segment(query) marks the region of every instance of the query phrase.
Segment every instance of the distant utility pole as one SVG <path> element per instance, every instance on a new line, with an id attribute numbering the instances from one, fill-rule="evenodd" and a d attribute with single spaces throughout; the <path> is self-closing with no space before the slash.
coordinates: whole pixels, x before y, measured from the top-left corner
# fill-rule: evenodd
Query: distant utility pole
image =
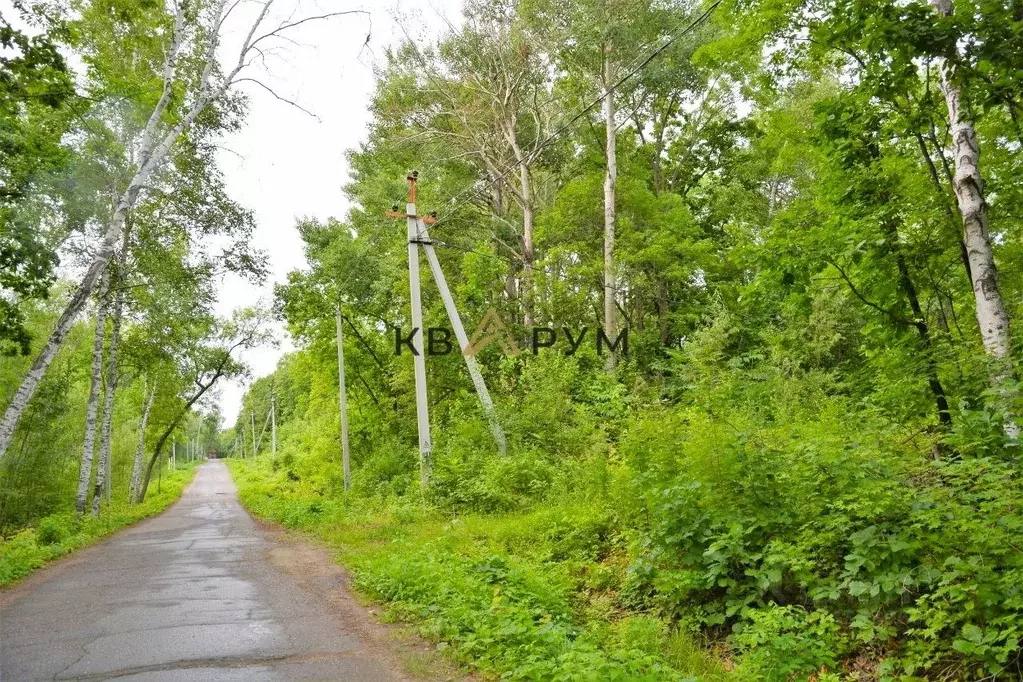
<path id="1" fill-rule="evenodd" d="M 252 448 L 253 458 L 255 458 L 257 454 L 256 436 L 254 426 L 254 411 L 250 409 L 250 433 L 252 441 Z"/>
<path id="2" fill-rule="evenodd" d="M 495 413 L 493 402 L 474 356 L 469 351 L 469 342 L 453 299 L 449 290 L 427 230 L 427 224 L 437 221 L 434 216 L 423 218 L 416 214 L 416 187 L 418 179 L 418 171 L 412 171 L 407 177 L 410 187 L 410 195 L 405 214 L 397 213 L 397 204 L 387 216 L 407 219 L 411 309 L 413 330 L 412 340 L 416 395 L 418 429 L 420 446 L 421 481 L 424 487 L 428 485 L 432 462 L 425 369 L 425 345 L 423 341 L 423 329 L 418 250 L 420 244 L 426 253 L 428 260 L 475 388 L 491 426 L 495 441 L 502 456 L 507 454 L 506 438 Z"/>
<path id="3" fill-rule="evenodd" d="M 271 392 L 271 440 L 272 458 L 276 461 L 277 449 L 277 433 L 276 410 L 276 394 Z"/>
<path id="4" fill-rule="evenodd" d="M 339 302 L 336 312 L 336 324 L 339 372 L 339 394 L 340 422 L 342 446 L 342 457 L 344 490 L 349 491 L 351 484 L 349 438 L 347 412 L 345 370 L 343 348 L 343 318 Z"/>

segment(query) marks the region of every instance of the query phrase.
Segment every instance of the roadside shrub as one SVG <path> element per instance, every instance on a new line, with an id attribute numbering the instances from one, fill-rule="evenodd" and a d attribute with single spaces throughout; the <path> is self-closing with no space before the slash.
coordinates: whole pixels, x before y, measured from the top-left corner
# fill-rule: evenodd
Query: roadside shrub
<path id="1" fill-rule="evenodd" d="M 70 528 L 74 520 L 67 517 L 57 516 L 50 516 L 41 520 L 36 529 L 37 540 L 40 545 L 49 545 L 58 544 L 65 540 L 70 533 Z"/>
<path id="2" fill-rule="evenodd" d="M 748 618 L 738 629 L 734 639 L 739 650 L 745 653 L 742 665 L 763 680 L 788 680 L 802 673 L 826 669 L 835 670 L 847 648 L 840 626 L 831 613 L 809 611 L 797 606 L 771 606 L 750 611 Z"/>
<path id="3" fill-rule="evenodd" d="M 753 419 L 743 411 L 714 419 L 698 409 L 687 410 L 664 437 L 677 447 L 676 474 L 659 462 L 671 446 L 654 443 L 658 437 L 643 424 L 622 442 L 627 458 L 640 463 L 635 481 L 645 493 L 650 526 L 628 576 L 625 599 L 634 605 L 652 607 L 674 619 L 695 617 L 707 628 L 728 635 L 749 661 L 781 679 L 834 666 L 856 646 L 885 654 L 883 668 L 891 674 L 927 675 L 957 660 L 968 678 L 996 674 L 1019 655 L 1023 622 L 1023 554 L 1011 548 L 1023 527 L 1023 514 L 1018 503 L 1023 493 L 1018 469 L 1001 459 L 983 457 L 940 460 L 919 457 L 861 438 L 864 432 L 883 433 L 884 427 L 859 417 L 851 423 L 840 401 L 824 401 L 814 421 L 775 413 L 773 420 Z"/>
<path id="4" fill-rule="evenodd" d="M 501 673 L 502 679 L 518 680 L 599 681 L 609 680 L 666 681 L 682 678 L 657 655 L 623 640 L 623 648 L 608 651 L 600 648 L 588 634 L 573 623 L 564 586 L 549 582 L 549 578 L 517 565 L 507 557 L 492 555 L 469 559 L 426 549 L 410 554 L 382 556 L 356 565 L 356 586 L 386 603 L 401 616 L 422 621 L 423 634 L 444 642 L 457 643 L 458 658 L 483 670 Z"/>
<path id="5" fill-rule="evenodd" d="M 181 492 L 194 473 L 195 467 L 181 464 L 177 471 L 164 474 L 160 493 L 153 487 L 142 504 L 131 505 L 121 502 L 110 508 L 105 508 L 99 517 L 88 515 L 79 518 L 72 514 L 54 514 L 40 519 L 35 527 L 21 530 L 12 537 L 0 538 L 0 588 L 13 582 L 51 561 L 114 532 L 125 526 L 162 511 L 179 497 Z"/>

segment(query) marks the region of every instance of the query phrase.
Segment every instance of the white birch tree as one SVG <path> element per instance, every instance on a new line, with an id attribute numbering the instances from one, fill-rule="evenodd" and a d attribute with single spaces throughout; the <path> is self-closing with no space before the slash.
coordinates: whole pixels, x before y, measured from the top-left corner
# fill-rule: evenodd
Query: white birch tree
<path id="1" fill-rule="evenodd" d="M 265 0 L 251 23 L 239 49 L 237 59 L 226 73 L 221 70 L 217 57 L 226 21 L 242 0 L 220 0 L 198 5 L 172 0 L 167 12 L 173 17 L 163 66 L 161 95 L 148 116 L 135 150 L 135 167 L 124 187 L 120 188 L 113 212 L 92 261 L 46 342 L 12 398 L 0 422 L 0 462 L 6 454 L 20 419 L 94 289 L 108 267 L 121 237 L 127 214 L 147 187 L 150 180 L 166 162 L 171 149 L 192 127 L 202 112 L 222 99 L 233 88 L 243 82 L 252 82 L 285 101 L 256 78 L 243 76 L 244 70 L 265 55 L 268 42 L 280 38 L 288 29 L 310 21 L 359 12 L 355 11 L 336 12 L 300 19 L 283 21 L 272 29 L 265 25 L 274 0 Z M 193 63 L 199 64 L 195 70 L 178 68 Z M 173 104 L 184 99 L 179 108 Z"/>
<path id="2" fill-rule="evenodd" d="M 89 391 L 86 414 L 85 432 L 75 506 L 76 512 L 80 514 L 85 511 L 92 472 L 92 466 L 96 441 L 96 429 L 100 390 L 102 382 L 102 376 L 106 323 L 109 301 L 108 302 L 109 275 L 105 272 L 102 277 L 98 294 L 99 302 L 96 318 Z"/>
<path id="3" fill-rule="evenodd" d="M 132 475 L 129 490 L 129 500 L 134 503 L 139 502 L 139 492 L 141 483 L 146 431 L 152 407 L 156 397 L 157 385 L 154 383 L 145 399 L 142 415 L 139 427 L 139 437 L 133 465 Z"/>
<path id="4" fill-rule="evenodd" d="M 615 258 L 617 165 L 616 134 L 617 129 L 614 82 L 616 78 L 612 55 L 609 48 L 602 50 L 602 84 L 604 88 L 603 104 L 602 109 L 606 133 L 605 148 L 604 218 L 604 329 L 606 337 L 613 341 L 617 336 L 617 315 Z M 616 354 L 612 351 L 608 356 L 607 364 L 609 368 L 613 368 L 617 361 Z"/>
<path id="5" fill-rule="evenodd" d="M 988 227 L 983 176 L 980 165 L 980 149 L 975 127 L 964 111 L 960 88 L 952 81 L 948 63 L 943 62 L 938 65 L 940 87 L 948 109 L 954 166 L 953 188 L 963 223 L 963 239 L 966 248 L 975 301 L 976 316 L 984 348 L 991 359 L 990 381 L 1005 413 L 1005 434 L 1014 440 L 1020 437 L 1020 429 L 1010 406 L 1016 392 L 1011 386 L 1014 373 L 1011 357 L 1010 321 L 999 289 L 997 273 Z M 930 0 L 930 4 L 939 15 L 950 16 L 953 10 L 951 0 Z"/>
<path id="6" fill-rule="evenodd" d="M 107 372 L 104 409 L 99 444 L 99 457 L 92 504 L 92 515 L 99 515 L 102 498 L 105 491 L 109 491 L 110 481 L 109 475 L 112 452 L 112 428 L 115 399 L 119 381 L 118 355 L 120 342 L 122 320 L 125 298 L 123 275 L 127 245 L 127 238 L 117 261 L 117 270 L 115 274 L 115 291 L 113 299 L 112 326 L 107 361 Z"/>

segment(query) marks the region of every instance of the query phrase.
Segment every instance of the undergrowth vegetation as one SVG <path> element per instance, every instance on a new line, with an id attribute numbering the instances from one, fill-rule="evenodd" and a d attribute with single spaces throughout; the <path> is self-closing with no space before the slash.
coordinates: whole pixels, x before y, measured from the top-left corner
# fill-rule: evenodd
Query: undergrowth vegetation
<path id="1" fill-rule="evenodd" d="M 34 525 L 23 529 L 8 537 L 0 539 L 0 588 L 9 585 L 49 562 L 103 538 L 118 530 L 162 511 L 175 502 L 195 474 L 195 465 L 183 465 L 176 470 L 167 473 L 141 504 L 129 504 L 125 501 L 116 502 L 97 516 L 76 514 L 73 510 L 52 514 L 42 518 Z"/>
<path id="2" fill-rule="evenodd" d="M 1023 557 L 1017 539 L 1023 528 L 1023 487 L 1013 453 L 993 438 L 960 448 L 957 458 L 933 458 L 933 438 L 908 432 L 876 413 L 781 373 L 710 368 L 694 354 L 685 367 L 702 399 L 678 406 L 621 401 L 606 374 L 580 372 L 586 361 L 544 356 L 521 360 L 517 378 L 538 378 L 542 391 L 523 379 L 513 399 L 512 441 L 523 454 L 503 459 L 486 445 L 487 426 L 466 399 L 446 415 L 452 428 L 437 439 L 433 485 L 424 494 L 418 485 L 414 453 L 377 446 L 357 454 L 353 493 L 344 495 L 337 453 L 307 448 L 301 419 L 285 422 L 279 456 L 231 463 L 244 503 L 260 516 L 319 535 L 340 550 L 340 559 L 355 572 L 357 587 L 468 664 L 491 675 L 523 680 L 766 679 L 897 679 L 1004 675 L 1015 667 L 1023 621 Z M 306 378 L 292 361 L 276 377 L 296 389 Z M 539 443 L 558 441 L 559 430 L 566 442 L 545 451 Z M 715 341 L 703 338 L 693 352 Z"/>
<path id="3" fill-rule="evenodd" d="M 600 508 L 545 506 L 528 514 L 449 515 L 412 503 L 395 502 L 382 507 L 373 502 L 346 501 L 300 492 L 303 486 L 285 474 L 269 484 L 260 463 L 230 461 L 243 503 L 258 516 L 313 534 L 340 551 L 341 560 L 353 571 L 358 591 L 389 606 L 387 617 L 416 624 L 418 631 L 463 664 L 489 677 L 523 680 L 681 680 L 695 675 L 706 680 L 722 679 L 728 666 L 705 651 L 696 631 L 680 629 L 654 614 L 631 614 L 621 608 L 617 595 L 626 576 L 625 540 Z"/>

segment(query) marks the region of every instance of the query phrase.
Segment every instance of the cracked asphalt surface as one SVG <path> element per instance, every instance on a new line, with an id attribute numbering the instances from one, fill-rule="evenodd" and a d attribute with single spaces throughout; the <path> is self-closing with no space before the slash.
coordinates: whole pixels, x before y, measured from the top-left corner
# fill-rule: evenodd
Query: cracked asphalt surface
<path id="1" fill-rule="evenodd" d="M 225 463 L 213 461 L 202 465 L 192 485 L 168 511 L 119 533 L 97 547 L 84 550 L 41 579 L 16 588 L 0 608 L 0 680 L 116 679 L 121 680 L 350 680 L 362 682 L 390 682 L 403 679 L 354 635 L 346 632 L 340 616 L 268 560 L 272 544 L 240 505 Z"/>

